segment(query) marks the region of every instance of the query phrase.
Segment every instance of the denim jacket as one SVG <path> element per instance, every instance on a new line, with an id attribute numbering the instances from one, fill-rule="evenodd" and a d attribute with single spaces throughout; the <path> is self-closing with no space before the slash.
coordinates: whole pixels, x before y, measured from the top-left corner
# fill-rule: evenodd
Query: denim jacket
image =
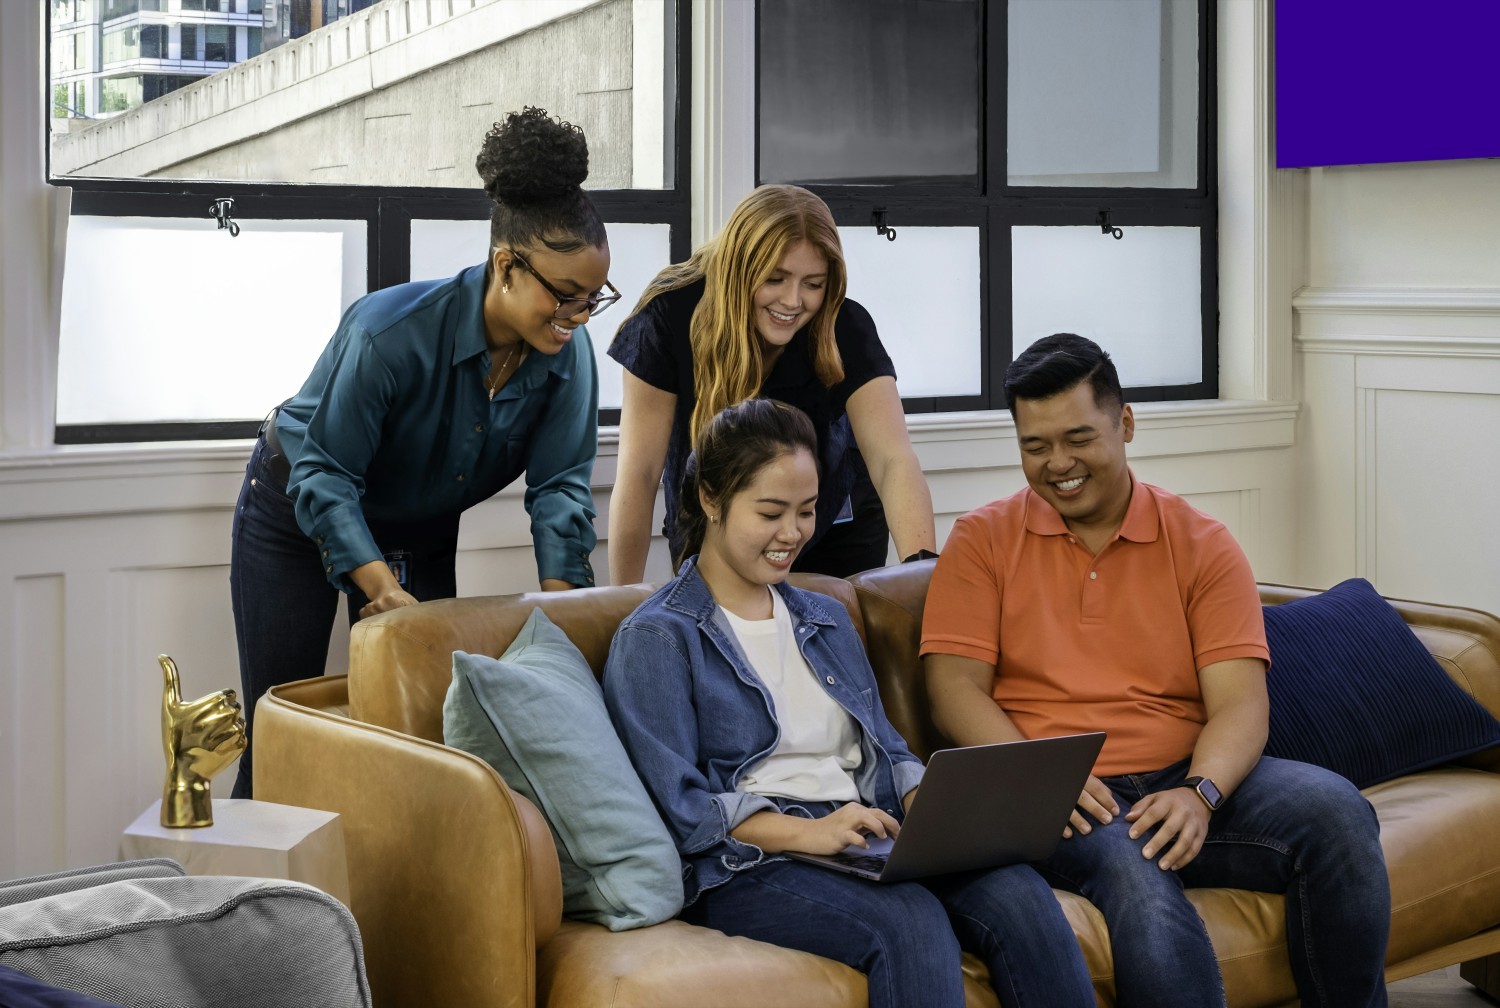
<path id="1" fill-rule="evenodd" d="M 603 682 L 608 709 L 622 740 L 677 845 L 684 864 L 685 903 L 692 903 L 701 892 L 729 881 L 735 872 L 756 867 L 768 858 L 761 848 L 732 839 L 728 833 L 755 813 L 765 810 L 812 814 L 798 805 L 735 789 L 746 772 L 773 751 L 781 735 L 770 694 L 744 656 L 733 633 L 696 568 L 696 556 L 684 562 L 678 577 L 660 588 L 619 625 L 610 650 Z M 863 645 L 843 606 L 819 594 L 778 585 L 793 623 L 798 648 L 828 693 L 860 725 L 862 761 L 854 777 L 862 802 L 902 818 L 901 798 L 919 783 L 924 769 L 886 717 Z"/>

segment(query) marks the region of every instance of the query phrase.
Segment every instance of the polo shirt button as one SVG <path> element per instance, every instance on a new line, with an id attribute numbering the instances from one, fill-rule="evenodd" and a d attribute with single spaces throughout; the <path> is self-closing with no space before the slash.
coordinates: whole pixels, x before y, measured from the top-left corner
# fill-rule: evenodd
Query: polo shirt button
<path id="1" fill-rule="evenodd" d="M 316 544 L 320 546 L 324 544 L 324 537 L 319 536 L 316 540 Z"/>
<path id="2" fill-rule="evenodd" d="M 257 479 L 253 478 L 250 481 L 250 486 L 254 486 L 258 485 L 256 480 Z"/>
<path id="3" fill-rule="evenodd" d="M 325 573 L 332 573 L 332 568 L 330 564 L 329 566 L 325 566 Z"/>
<path id="4" fill-rule="evenodd" d="M 483 424 L 476 424 L 473 430 L 477 433 L 481 433 L 485 430 Z"/>
<path id="5" fill-rule="evenodd" d="M 326 549 L 322 551 L 322 557 L 326 559 L 329 557 L 329 553 L 330 551 Z"/>
<path id="6" fill-rule="evenodd" d="M 1097 571 L 1090 571 L 1090 580 L 1097 580 Z"/>
<path id="7" fill-rule="evenodd" d="M 459 482 L 463 482 L 465 478 L 464 473 L 458 473 L 455 479 Z"/>
<path id="8" fill-rule="evenodd" d="M 834 677 L 830 675 L 826 677 L 826 682 L 831 685 L 837 684 Z"/>

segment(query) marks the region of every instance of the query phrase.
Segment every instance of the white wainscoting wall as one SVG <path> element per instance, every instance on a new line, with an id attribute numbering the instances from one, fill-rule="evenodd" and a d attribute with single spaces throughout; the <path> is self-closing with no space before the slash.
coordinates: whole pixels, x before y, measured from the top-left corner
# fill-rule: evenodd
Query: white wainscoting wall
<path id="1" fill-rule="evenodd" d="M 1500 288 L 1306 288 L 1294 298 L 1301 379 L 1308 392 L 1300 438 L 1302 521 L 1299 577 L 1324 585 L 1351 576 L 1365 577 L 1386 595 L 1460 604 L 1500 613 L 1500 526 L 1493 517 L 1500 490 Z"/>
<path id="2" fill-rule="evenodd" d="M 1299 491 L 1298 575 L 1303 581 L 1320 586 L 1363 575 L 1385 594 L 1500 611 L 1500 530 L 1493 518 L 1500 481 L 1500 172 L 1500 159 L 1311 168 L 1306 172 L 1306 266 L 1301 288 L 1292 299 L 1297 398 L 1303 402 L 1298 433 Z"/>

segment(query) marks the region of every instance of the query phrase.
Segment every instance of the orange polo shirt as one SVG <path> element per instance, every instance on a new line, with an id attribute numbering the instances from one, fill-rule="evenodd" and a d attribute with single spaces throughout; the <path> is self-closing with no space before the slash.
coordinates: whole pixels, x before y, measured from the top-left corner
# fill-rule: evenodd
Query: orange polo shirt
<path id="1" fill-rule="evenodd" d="M 1118 535 L 1095 556 L 1069 532 L 1059 512 L 1030 489 L 976 509 L 958 520 L 938 560 L 925 606 L 921 653 L 954 654 L 998 665 L 992 697 L 1026 737 L 1036 738 L 1102 730 L 1109 734 L 1094 773 L 1105 776 L 1158 770 L 1190 755 L 1206 718 L 1197 671 L 1213 663 L 1243 656 L 1270 662 L 1258 592 L 1246 557 L 1225 527 L 1174 495 L 1133 478 L 1132 497 Z"/>

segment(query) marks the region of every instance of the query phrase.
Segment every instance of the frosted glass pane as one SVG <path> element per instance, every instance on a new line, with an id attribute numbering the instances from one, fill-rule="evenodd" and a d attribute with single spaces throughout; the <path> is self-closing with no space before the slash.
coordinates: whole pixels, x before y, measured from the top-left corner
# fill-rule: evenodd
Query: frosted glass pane
<path id="1" fill-rule="evenodd" d="M 367 269 L 365 221 L 241 219 L 238 238 L 218 229 L 210 219 L 74 217 L 68 229 L 60 332 L 57 420 L 59 424 L 129 423 L 258 419 L 297 390 L 335 329 L 344 309 L 365 292 Z"/>
<path id="2" fill-rule="evenodd" d="M 410 277 L 413 281 L 449 278 L 468 267 L 485 261 L 489 248 L 489 220 L 412 220 L 410 227 Z"/>
<path id="3" fill-rule="evenodd" d="M 1200 230 L 1186 227 L 1125 227 L 1121 241 L 1101 233 L 1098 227 L 1017 227 L 1012 229 L 1013 343 L 1016 355 L 1042 336 L 1068 331 L 1090 338 L 1112 355 L 1124 386 L 1185 385 L 1202 381 L 1202 342 Z"/>
<path id="4" fill-rule="evenodd" d="M 619 408 L 622 397 L 621 367 L 605 353 L 620 324 L 629 316 L 647 283 L 670 262 L 670 226 L 665 224 L 607 223 L 611 254 L 610 280 L 623 297 L 602 316 L 587 323 L 599 370 L 599 399 L 601 408 Z M 488 249 L 489 227 L 488 220 L 468 221 L 414 220 L 412 226 L 411 274 L 413 279 L 436 279 L 450 276 L 482 260 Z"/>
<path id="5" fill-rule="evenodd" d="M 870 310 L 884 345 L 896 367 L 901 396 L 905 398 L 980 394 L 980 348 L 981 342 L 979 229 L 972 227 L 899 227 L 897 240 L 892 243 L 869 226 L 839 228 L 848 272 L 848 295 Z"/>
<path id="6" fill-rule="evenodd" d="M 1009 0 L 1008 17 L 1007 169 L 1009 185 L 1193 188 L 1197 178 L 1198 32 L 1196 3 L 1151 0 Z"/>

